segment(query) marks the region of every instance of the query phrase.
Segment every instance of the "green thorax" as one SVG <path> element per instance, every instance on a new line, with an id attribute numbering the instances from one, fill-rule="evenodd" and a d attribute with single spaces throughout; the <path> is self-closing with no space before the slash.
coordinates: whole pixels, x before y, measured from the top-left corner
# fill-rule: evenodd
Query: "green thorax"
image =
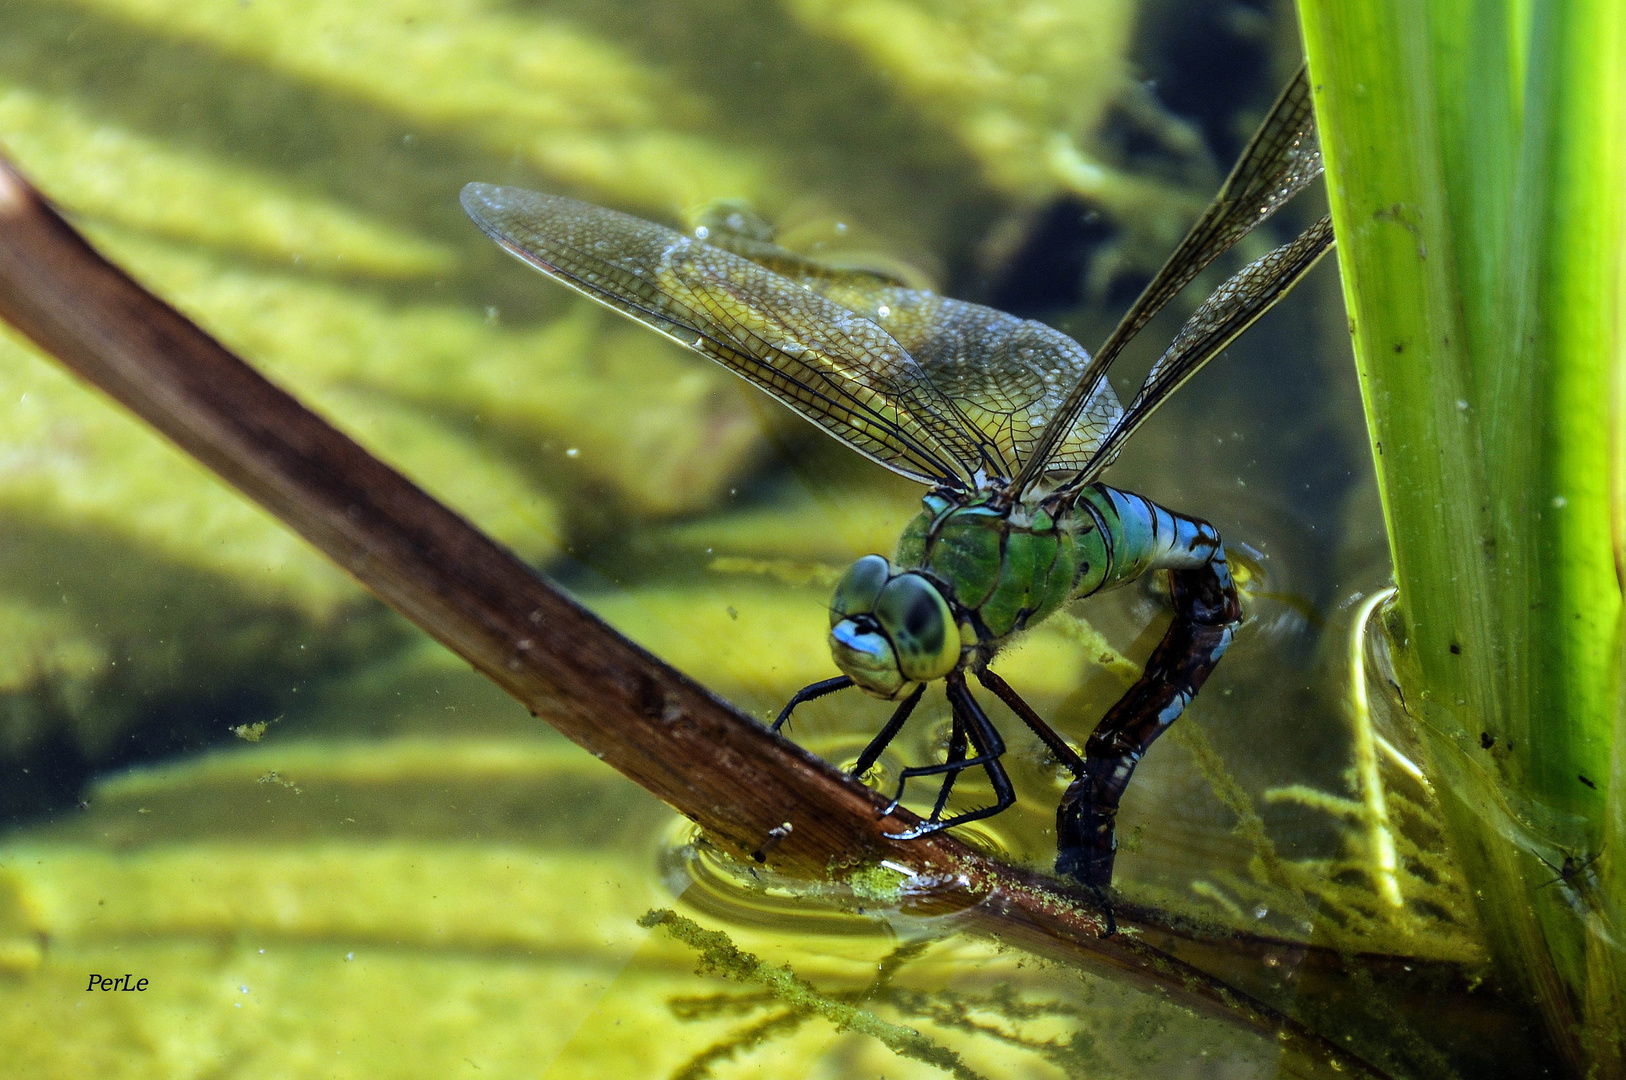
<path id="1" fill-rule="evenodd" d="M 924 511 L 910 522 L 900 540 L 895 561 L 900 570 L 921 570 L 945 587 L 975 630 L 978 641 L 995 646 L 1002 639 L 1046 617 L 1070 599 L 1085 596 L 1128 578 L 1115 570 L 1114 548 L 1122 548 L 1120 538 L 1103 529 L 1103 523 L 1120 524 L 1109 488 L 1086 487 L 1071 508 L 1055 517 L 1043 506 L 1020 503 L 1000 509 L 989 492 L 955 499 L 935 492 L 924 498 Z M 1140 570 L 1123 564 L 1117 570 Z"/>

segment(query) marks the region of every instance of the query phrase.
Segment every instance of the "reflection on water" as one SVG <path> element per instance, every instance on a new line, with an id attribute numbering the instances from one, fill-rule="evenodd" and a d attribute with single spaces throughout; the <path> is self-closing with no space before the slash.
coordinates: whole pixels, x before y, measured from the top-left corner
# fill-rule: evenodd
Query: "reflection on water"
<path id="1" fill-rule="evenodd" d="M 994 298 L 1094 342 L 1173 241 L 1294 63 L 1290 33 L 1251 16 L 1218 23 L 1186 2 L 593 2 L 312 4 L 12 0 L 0 49 L 0 142 L 105 250 L 287 386 L 666 659 L 765 719 L 799 686 L 834 673 L 825 644 L 830 581 L 857 554 L 890 551 L 922 492 L 833 444 L 726 374 L 526 273 L 465 222 L 455 194 L 470 179 L 560 191 L 679 224 L 719 199 L 743 200 L 777 223 L 783 243 L 824 256 L 879 259 L 969 299 Z M 0 344 L 0 770 L 0 1058 L 23 1076 L 940 1076 L 945 1069 L 831 1017 L 836 1006 L 909 1028 L 981 1076 L 1274 1076 L 1275 1048 L 1095 974 L 1044 964 L 866 899 L 773 880 L 715 857 L 669 810 L 553 735 L 176 452 L 8 336 Z M 1405 1075 L 1519 1069 L 1524 1049 L 1472 1038 L 1491 1013 L 1469 995 L 1482 954 L 1423 787 L 1391 758 L 1367 770 L 1346 706 L 1351 619 L 1388 569 L 1331 263 L 1139 433 L 1110 479 L 1216 524 L 1246 569 L 1248 625 L 1186 718 L 1148 755 L 1123 806 L 1119 882 L 1126 897 L 1210 926 L 1402 958 L 1328 982 L 1278 971 L 1272 998 Z M 1055 616 L 998 661 L 998 670 L 1077 746 L 1135 673 L 1167 619 L 1154 581 Z M 1046 867 L 1064 774 L 993 702 L 1020 802 L 965 836 L 992 853 Z M 696 977 L 694 948 L 636 920 L 664 907 L 716 930 L 772 968 L 788 963 L 817 1001 L 719 971 Z M 885 704 L 843 694 L 799 709 L 793 737 L 830 761 L 849 763 L 889 711 Z M 931 694 L 870 780 L 889 791 L 901 769 L 944 752 L 948 708 Z M 1412 1030 L 1403 1018 L 1432 992 L 1463 1018 L 1451 1033 Z M 1373 775 L 1386 796 L 1391 869 L 1374 872 Z M 86 994 L 89 973 L 149 977 L 143 994 Z M 1192 30 L 1225 85 L 1196 82 Z M 957 806 L 991 797 L 984 779 L 963 777 Z"/>

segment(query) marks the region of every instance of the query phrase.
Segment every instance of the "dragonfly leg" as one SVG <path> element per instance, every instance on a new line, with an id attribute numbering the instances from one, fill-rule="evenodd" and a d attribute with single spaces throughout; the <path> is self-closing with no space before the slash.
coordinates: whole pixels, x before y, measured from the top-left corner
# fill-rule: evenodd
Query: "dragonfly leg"
<path id="1" fill-rule="evenodd" d="M 951 777 L 970 768 L 983 767 L 995 789 L 995 804 L 955 815 L 945 820 L 934 819 L 899 834 L 886 834 L 895 839 L 911 839 L 991 816 L 1003 811 L 1015 802 L 1014 790 L 1000 760 L 1005 751 L 1004 743 L 997 730 L 967 689 L 961 672 L 954 672 L 947 678 L 947 693 L 956 718 L 977 753 L 973 758 L 905 769 L 900 776 L 896 797 L 883 813 L 888 815 L 900 804 L 906 783 L 911 777 L 949 773 Z M 944 794 L 940 792 L 940 800 L 946 801 Z"/>
<path id="2" fill-rule="evenodd" d="M 792 712 L 798 705 L 854 685 L 853 679 L 845 675 L 810 684 L 798 691 L 783 708 L 769 730 L 777 733 L 787 723 Z"/>
<path id="3" fill-rule="evenodd" d="M 881 730 L 866 747 L 856 761 L 850 772 L 854 778 L 862 777 L 873 765 L 880 755 L 893 740 L 920 700 L 925 689 L 925 684 L 921 683 L 898 707 Z"/>
<path id="4" fill-rule="evenodd" d="M 1229 646 L 1242 614 L 1222 547 L 1216 546 L 1210 561 L 1198 567 L 1171 571 L 1171 590 L 1176 616 L 1148 661 L 1141 677 L 1108 712 L 1086 743 L 1082 775 L 1066 790 L 1057 812 L 1058 872 L 1096 889 L 1110 885 L 1116 848 L 1115 821 L 1121 798 L 1142 755 L 1184 710 Z"/>
<path id="5" fill-rule="evenodd" d="M 1077 752 L 1048 724 L 1037 713 L 1009 684 L 994 672 L 985 668 L 977 673 L 978 680 L 989 690 L 1001 699 L 1046 745 L 1062 764 L 1068 768 L 1076 777 L 1083 776 L 1084 762 Z"/>
<path id="6" fill-rule="evenodd" d="M 953 718 L 952 730 L 945 763 L 952 764 L 962 763 L 965 759 L 968 743 L 966 727 L 957 713 Z M 928 819 L 929 824 L 939 822 L 950 796 L 955 781 L 960 774 L 960 770 L 953 770 L 946 773 L 932 811 Z"/>

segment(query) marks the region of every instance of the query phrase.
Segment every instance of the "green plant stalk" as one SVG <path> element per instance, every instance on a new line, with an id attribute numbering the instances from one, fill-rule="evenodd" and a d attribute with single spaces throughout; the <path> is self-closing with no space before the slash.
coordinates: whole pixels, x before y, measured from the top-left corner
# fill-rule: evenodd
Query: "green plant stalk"
<path id="1" fill-rule="evenodd" d="M 1421 726 L 1460 862 L 1475 887 L 1491 947 L 1503 969 L 1533 997 L 1574 1072 L 1621 1076 L 1621 980 L 1596 889 L 1584 873 L 1553 883 L 1566 859 L 1596 856 L 1607 888 L 1625 829 L 1604 828 L 1614 754 L 1621 600 L 1615 553 L 1621 482 L 1610 426 L 1621 345 L 1622 201 L 1626 194 L 1621 135 L 1626 113 L 1626 8 L 1615 0 L 1299 0 L 1316 99 L 1346 298 L 1400 593 L 1390 624 L 1407 709 Z"/>
<path id="2" fill-rule="evenodd" d="M 1530 63 L 1503 318 L 1501 382 L 1488 381 L 1490 407 L 1501 407 L 1508 432 L 1534 441 L 1533 452 L 1519 453 L 1512 436 L 1486 445 L 1507 463 L 1503 477 L 1530 497 L 1521 505 L 1514 490 L 1499 493 L 1506 520 L 1499 523 L 1514 615 L 1525 615 L 1523 626 L 1510 626 L 1511 640 L 1538 642 L 1540 666 L 1529 670 L 1513 712 L 1529 718 L 1528 788 L 1549 806 L 1582 819 L 1582 829 L 1567 846 L 1581 859 L 1601 857 L 1604 870 L 1620 866 L 1620 835 L 1605 825 L 1612 743 L 1620 609 L 1611 482 L 1616 460 L 1610 434 L 1610 394 L 1620 346 L 1619 293 L 1626 172 L 1622 160 L 1622 125 L 1626 120 L 1626 14 L 1612 1 L 1536 6 L 1531 27 Z M 1544 887 L 1553 877 L 1547 870 L 1530 899 L 1569 989 L 1580 1000 L 1579 1016 L 1593 1062 L 1622 1073 L 1623 1012 L 1618 957 L 1598 908 L 1602 897 L 1584 875 L 1578 886 Z M 1522 432 L 1516 410 L 1527 400 L 1541 425 Z"/>

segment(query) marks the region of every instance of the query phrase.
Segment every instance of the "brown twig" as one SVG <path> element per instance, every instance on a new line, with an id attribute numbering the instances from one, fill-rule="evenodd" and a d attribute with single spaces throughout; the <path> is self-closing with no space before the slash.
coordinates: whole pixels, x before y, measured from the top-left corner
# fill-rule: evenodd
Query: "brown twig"
<path id="1" fill-rule="evenodd" d="M 1302 1026 L 1142 940 L 1131 925 L 1110 936 L 1092 901 L 1047 879 L 990 861 L 943 833 L 904 843 L 885 836 L 915 821 L 906 811 L 882 819 L 880 796 L 759 725 L 626 639 L 535 575 L 519 560 L 308 410 L 93 250 L 11 167 L 0 160 L 0 314 L 90 384 L 101 389 L 282 520 L 370 590 L 576 742 L 697 822 L 724 848 L 804 879 L 885 860 L 903 874 L 902 906 L 922 914 L 958 911 L 967 928 L 1063 960 L 1116 969 L 1188 1006 L 1276 1038 L 1303 1074 L 1382 1075 Z"/>

